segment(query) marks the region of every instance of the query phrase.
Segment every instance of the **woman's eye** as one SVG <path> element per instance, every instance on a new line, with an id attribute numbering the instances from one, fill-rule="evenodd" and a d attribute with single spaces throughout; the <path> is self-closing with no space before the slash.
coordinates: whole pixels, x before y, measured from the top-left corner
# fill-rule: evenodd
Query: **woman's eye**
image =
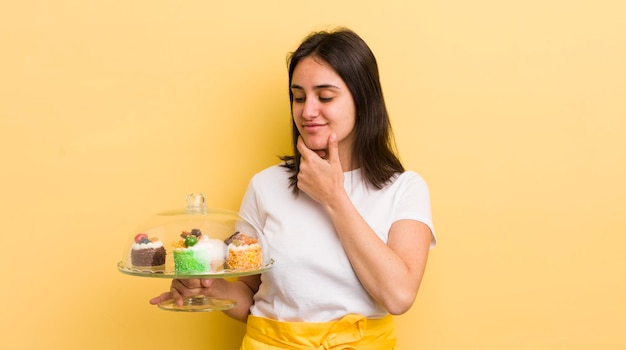
<path id="1" fill-rule="evenodd" d="M 303 97 L 294 97 L 294 102 L 301 103 L 305 101 L 305 98 Z"/>
<path id="2" fill-rule="evenodd" d="M 322 102 L 328 102 L 332 101 L 333 98 L 331 97 L 324 97 L 320 96 L 319 99 Z"/>

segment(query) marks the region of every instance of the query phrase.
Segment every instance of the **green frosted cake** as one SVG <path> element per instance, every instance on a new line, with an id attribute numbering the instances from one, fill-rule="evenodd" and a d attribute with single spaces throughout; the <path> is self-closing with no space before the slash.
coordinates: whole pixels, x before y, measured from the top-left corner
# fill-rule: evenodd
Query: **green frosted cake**
<path id="1" fill-rule="evenodd" d="M 176 272 L 186 273 L 187 272 L 203 272 L 206 268 L 200 261 L 196 259 L 194 251 L 190 249 L 180 249 L 180 248 L 173 251 L 175 267 Z"/>
<path id="2" fill-rule="evenodd" d="M 173 252 L 175 269 L 176 273 L 184 274 L 201 273 L 215 272 L 223 269 L 226 246 L 221 240 L 210 239 L 198 229 L 194 229 L 189 232 L 183 231 L 180 235 L 182 239 L 175 243 Z"/>

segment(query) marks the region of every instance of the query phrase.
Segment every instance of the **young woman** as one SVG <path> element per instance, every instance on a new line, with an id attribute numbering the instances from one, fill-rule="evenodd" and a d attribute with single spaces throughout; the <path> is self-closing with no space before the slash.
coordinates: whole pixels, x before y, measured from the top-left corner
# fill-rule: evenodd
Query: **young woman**
<path id="1" fill-rule="evenodd" d="M 391 315 L 404 313 L 412 306 L 425 270 L 429 249 L 435 245 L 428 187 L 417 173 L 405 170 L 395 153 L 390 123 L 383 97 L 375 57 L 365 42 L 353 31 L 342 29 L 330 32 L 316 32 L 307 37 L 289 59 L 289 92 L 292 116 L 293 155 L 282 157 L 283 163 L 261 171 L 252 178 L 242 202 L 239 214 L 263 233 L 275 263 L 272 269 L 260 275 L 241 277 L 236 282 L 219 279 L 193 280 L 173 280 L 171 290 L 151 300 L 154 305 L 171 298 L 182 304 L 182 298 L 200 294 L 237 300 L 237 306 L 225 313 L 248 324 L 241 349 L 396 349 L 395 327 Z"/>

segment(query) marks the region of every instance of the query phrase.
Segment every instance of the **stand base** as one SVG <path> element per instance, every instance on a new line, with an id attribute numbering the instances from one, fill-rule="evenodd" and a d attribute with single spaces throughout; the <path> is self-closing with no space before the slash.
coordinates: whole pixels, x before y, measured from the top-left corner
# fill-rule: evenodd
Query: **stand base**
<path id="1" fill-rule="evenodd" d="M 166 300 L 158 304 L 158 307 L 164 310 L 180 312 L 205 312 L 229 310 L 236 306 L 236 301 L 229 299 L 222 299 L 209 297 L 202 295 L 195 296 L 183 299 L 183 303 L 182 306 L 178 306 L 173 299 Z"/>

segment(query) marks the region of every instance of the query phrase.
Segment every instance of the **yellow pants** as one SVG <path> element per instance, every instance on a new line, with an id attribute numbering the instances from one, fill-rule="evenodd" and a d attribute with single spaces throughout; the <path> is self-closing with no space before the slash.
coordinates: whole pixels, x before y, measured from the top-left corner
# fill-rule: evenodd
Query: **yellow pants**
<path id="1" fill-rule="evenodd" d="M 381 319 L 369 319 L 360 315 L 350 314 L 336 321 L 316 323 L 292 322 L 282 322 L 249 315 L 247 323 L 247 331 L 242 343 L 240 350 L 273 350 L 286 349 L 309 350 L 343 350 L 347 349 L 366 350 L 397 350 L 395 326 L 392 316 L 389 315 Z"/>

